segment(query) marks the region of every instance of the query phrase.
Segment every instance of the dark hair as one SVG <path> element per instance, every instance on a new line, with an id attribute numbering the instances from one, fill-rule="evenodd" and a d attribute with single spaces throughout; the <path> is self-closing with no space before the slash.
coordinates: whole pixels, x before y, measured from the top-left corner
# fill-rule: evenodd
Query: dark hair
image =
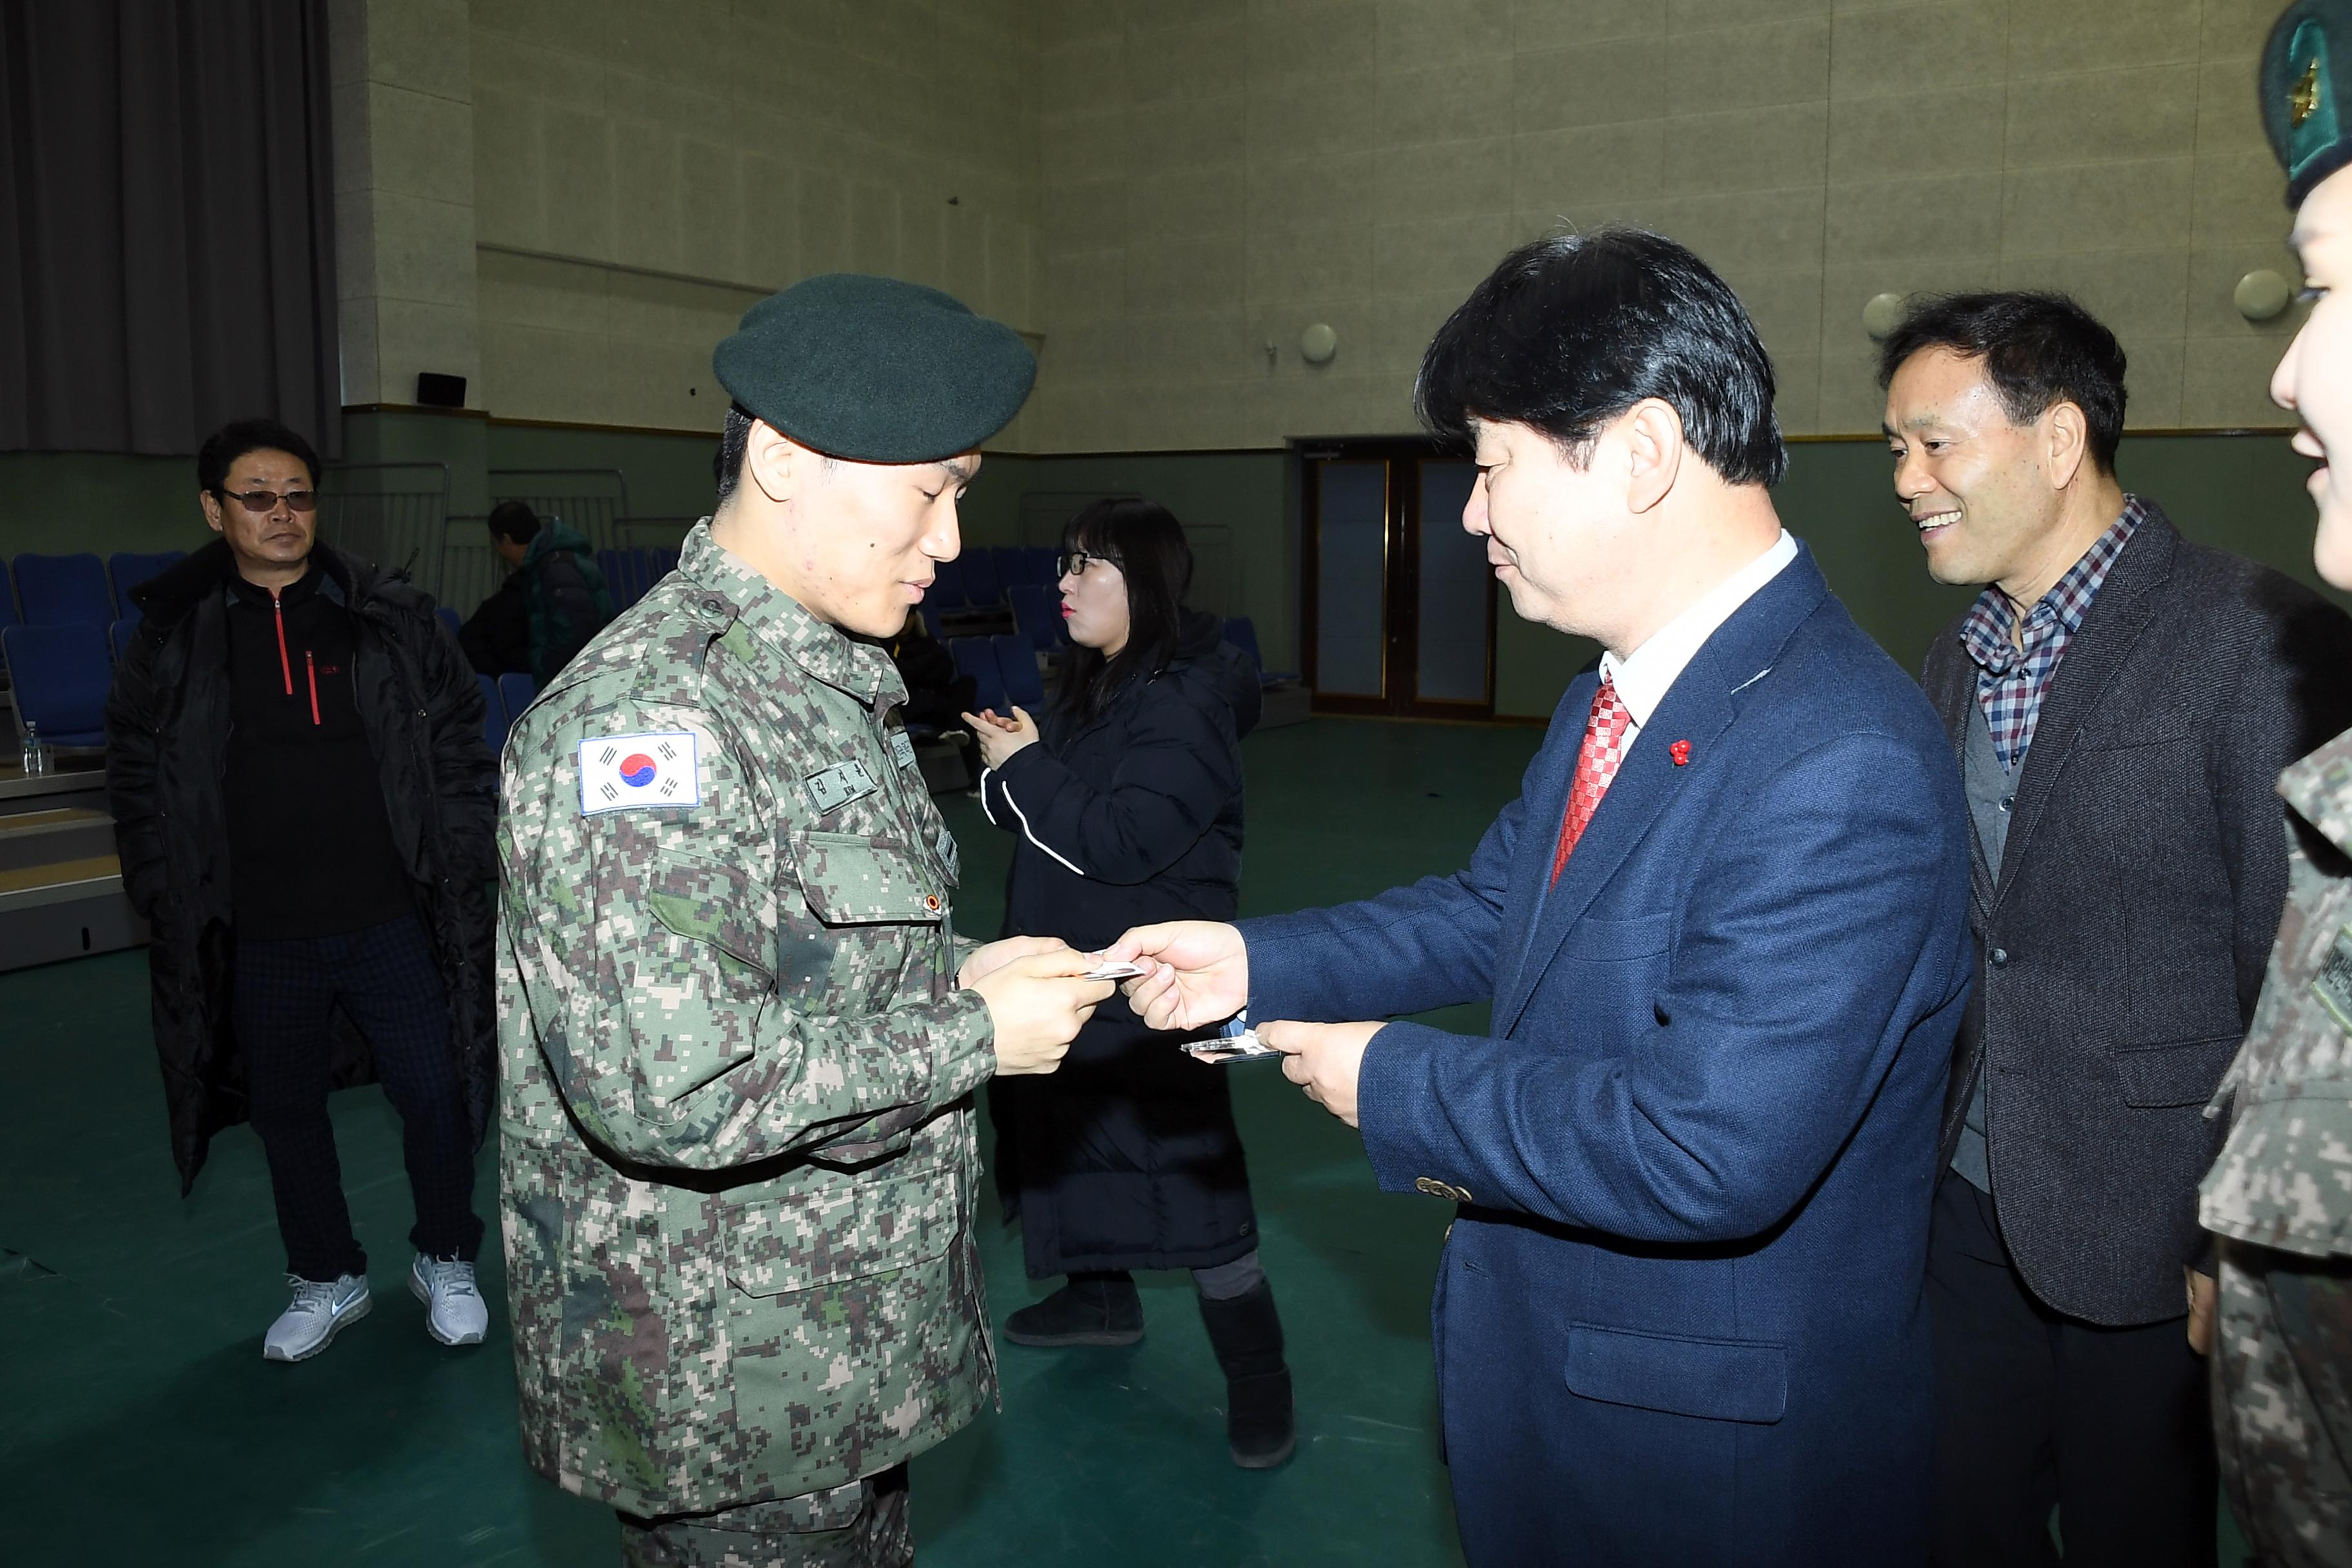
<path id="1" fill-rule="evenodd" d="M 2031 423 L 2062 400 L 2081 408 L 2087 426 L 2089 454 L 2099 473 L 2112 475 L 2125 418 L 2126 355 L 2114 334 L 2072 298 L 2053 292 L 2003 291 L 1932 296 L 1913 305 L 1904 321 L 1879 346 L 1878 384 L 1885 390 L 1902 365 L 1916 353 L 1939 347 L 1980 363 L 2012 426 Z"/>
<path id="2" fill-rule="evenodd" d="M 1442 326 L 1424 354 L 1414 393 L 1415 408 L 1425 426 L 1443 438 L 1466 444 L 1472 419 L 1524 424 L 1546 433 L 1580 464 L 1601 427 L 1646 398 L 1660 398 L 1676 410 L 1691 447 L 1727 483 L 1774 485 L 1785 472 L 1787 458 L 1774 411 L 1775 383 L 1771 363 L 1749 317 L 1729 288 L 1691 251 L 1672 240 L 1635 228 L 1613 227 L 1539 239 L 1513 249 Z"/>
<path id="3" fill-rule="evenodd" d="M 510 500 L 500 503 L 488 513 L 488 525 L 493 537 L 527 545 L 539 532 L 541 521 L 527 503 L 519 500 Z"/>
<path id="4" fill-rule="evenodd" d="M 314 487 L 320 482 L 320 466 L 312 447 L 300 435 L 276 421 L 257 418 L 234 421 L 221 427 L 205 440 L 196 458 L 200 491 L 223 494 L 228 473 L 238 458 L 258 450 L 281 450 L 301 460 Z"/>
<path id="5" fill-rule="evenodd" d="M 730 403 L 725 420 L 719 449 L 714 460 L 717 501 L 723 503 L 732 495 L 740 479 L 754 416 L 739 403 Z"/>
<path id="6" fill-rule="evenodd" d="M 1192 556 L 1181 523 L 1166 508 L 1144 499 L 1099 500 L 1080 510 L 1063 529 L 1062 551 L 1108 559 L 1119 568 L 1126 584 L 1129 622 L 1129 639 L 1117 656 L 1107 659 L 1100 649 L 1075 646 L 1062 676 L 1055 707 L 1082 724 L 1100 712 L 1122 686 L 1139 670 L 1147 679 L 1165 670 L 1176 646 L 1193 567 Z"/>

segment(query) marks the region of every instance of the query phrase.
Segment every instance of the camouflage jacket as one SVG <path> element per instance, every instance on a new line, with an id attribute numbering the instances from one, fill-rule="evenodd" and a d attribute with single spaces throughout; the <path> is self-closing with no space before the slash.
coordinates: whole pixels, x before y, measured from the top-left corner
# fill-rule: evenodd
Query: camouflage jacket
<path id="1" fill-rule="evenodd" d="M 2290 880 L 2285 908 L 2251 1031 L 2206 1114 L 2233 1113 L 2231 1129 L 2220 1158 L 2202 1185 L 2200 1216 L 2207 1228 L 2222 1235 L 2306 1255 L 2352 1254 L 2352 878 L 2338 852 L 2352 852 L 2352 731 L 2285 769 L 2277 786 L 2295 816 L 2327 844 L 2307 846 L 2291 826 Z"/>
<path id="2" fill-rule="evenodd" d="M 996 1386 L 971 1221 L 979 1163 L 969 1094 L 993 1069 L 992 1032 L 983 1001 L 955 984 L 959 951 L 950 921 L 955 852 L 891 710 L 905 692 L 887 657 L 824 624 L 712 543 L 707 521 L 688 536 L 679 567 L 590 644 L 514 726 L 503 755 L 499 982 L 502 1225 L 526 1457 L 562 1487 L 641 1515 L 704 1510 L 828 1488 L 894 1465 L 964 1426 Z"/>

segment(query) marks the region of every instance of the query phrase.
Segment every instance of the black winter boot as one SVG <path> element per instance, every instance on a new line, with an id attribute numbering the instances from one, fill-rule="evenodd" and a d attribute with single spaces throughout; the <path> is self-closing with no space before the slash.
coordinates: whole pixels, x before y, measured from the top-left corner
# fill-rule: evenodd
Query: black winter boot
<path id="1" fill-rule="evenodd" d="M 1202 1313 L 1216 1357 L 1228 1380 L 1228 1438 L 1234 1461 L 1242 1468 L 1255 1469 L 1276 1468 L 1292 1456 L 1296 1444 L 1291 1377 L 1284 1359 L 1284 1338 L 1269 1282 L 1262 1281 L 1242 1296 L 1225 1300 L 1200 1299 Z"/>
<path id="2" fill-rule="evenodd" d="M 1016 1344 L 1041 1347 L 1133 1345 L 1143 1338 L 1143 1321 L 1139 1293 L 1129 1273 L 1073 1273 L 1065 1287 L 1038 1302 L 1010 1314 L 1004 1324 L 1003 1338 Z"/>

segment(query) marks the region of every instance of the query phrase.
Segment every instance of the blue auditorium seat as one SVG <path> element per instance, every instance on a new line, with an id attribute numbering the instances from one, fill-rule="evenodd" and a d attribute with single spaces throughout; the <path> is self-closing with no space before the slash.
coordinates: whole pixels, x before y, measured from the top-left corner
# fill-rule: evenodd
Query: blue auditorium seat
<path id="1" fill-rule="evenodd" d="M 988 551 L 967 549 L 957 560 L 968 601 L 976 605 L 995 605 L 1003 600 L 1003 586 L 997 577 L 995 563 Z"/>
<path id="2" fill-rule="evenodd" d="M 1275 672 L 1266 670 L 1253 621 L 1248 616 L 1228 618 L 1223 624 L 1223 640 L 1244 652 L 1258 668 L 1262 685 L 1270 686 L 1296 681 L 1301 679 L 1296 672 Z"/>
<path id="3" fill-rule="evenodd" d="M 1044 706 L 1045 694 L 1035 661 L 1035 651 L 1027 637 L 1019 633 L 1006 633 L 991 637 L 1000 667 L 1006 695 L 1011 703 L 1027 710 L 1034 719 Z"/>
<path id="4" fill-rule="evenodd" d="M 936 563 L 934 582 L 927 592 L 924 603 L 943 612 L 961 609 L 966 603 L 965 583 L 960 561 L 951 560 Z"/>
<path id="5" fill-rule="evenodd" d="M 1009 590 L 1017 626 L 1037 652 L 1052 653 L 1066 642 L 1066 623 L 1061 613 L 1061 600 L 1055 590 L 1041 584 L 1022 584 Z"/>
<path id="6" fill-rule="evenodd" d="M 509 725 L 509 721 L 496 679 L 478 673 L 477 677 L 484 703 L 483 738 L 495 753 L 501 751 Z"/>
<path id="7" fill-rule="evenodd" d="M 946 639 L 940 611 L 932 604 L 928 595 L 919 609 L 919 614 L 926 632 L 932 640 L 944 643 Z"/>
<path id="8" fill-rule="evenodd" d="M 108 623 L 9 626 L 0 632 L 0 656 L 5 656 L 20 725 L 32 721 L 48 743 L 60 746 L 100 746 L 105 743 L 103 713 L 112 675 L 108 651 Z"/>
<path id="9" fill-rule="evenodd" d="M 497 681 L 498 689 L 509 726 L 518 721 L 535 698 L 537 689 L 533 678 L 530 674 L 516 672 L 499 675 Z"/>
<path id="10" fill-rule="evenodd" d="M 110 634 L 110 645 L 112 657 L 118 662 L 127 656 L 142 618 L 135 616 L 127 616 L 113 622 Z"/>
<path id="11" fill-rule="evenodd" d="M 991 638 L 971 637 L 950 639 L 948 646 L 960 675 L 971 676 L 976 681 L 973 712 L 992 710 L 1001 714 L 1008 713 L 1010 705 L 1004 687 L 1002 667 Z"/>
<path id="12" fill-rule="evenodd" d="M 170 551 L 158 552 L 115 552 L 108 558 L 107 568 L 118 616 L 137 618 L 141 616 L 131 596 L 133 589 L 159 575 L 184 558 L 184 552 Z"/>
<path id="13" fill-rule="evenodd" d="M 454 609 L 447 605 L 444 605 L 436 606 L 436 615 L 453 636 L 457 635 L 462 628 L 462 619 Z"/>
<path id="14" fill-rule="evenodd" d="M 1000 585 L 1009 593 L 1013 587 L 1034 582 L 1026 551 L 1018 546 L 994 546 L 988 550 Z"/>
<path id="15" fill-rule="evenodd" d="M 1055 569 L 1058 551 L 1054 545 L 1024 546 L 1024 553 L 1029 560 L 1027 580 L 1054 586 L 1058 584 L 1058 574 Z"/>
<path id="16" fill-rule="evenodd" d="M 98 628 L 102 641 L 104 630 L 117 616 L 102 562 L 95 553 L 48 555 L 27 552 L 15 557 L 14 573 L 25 624 L 31 626 L 88 625 Z"/>

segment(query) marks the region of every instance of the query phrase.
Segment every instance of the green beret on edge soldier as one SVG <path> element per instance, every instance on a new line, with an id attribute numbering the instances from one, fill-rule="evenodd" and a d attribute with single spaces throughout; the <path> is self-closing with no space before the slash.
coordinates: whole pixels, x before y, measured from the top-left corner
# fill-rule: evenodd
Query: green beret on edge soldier
<path id="1" fill-rule="evenodd" d="M 971 1422 L 997 1386 L 972 1219 L 980 1172 L 971 1091 L 993 1073 L 1051 1071 L 1109 984 L 1079 978 L 1093 961 L 1047 939 L 971 944 L 951 929 L 958 858 L 895 710 L 906 691 L 874 638 L 895 634 L 960 540 L 956 507 L 986 440 L 1013 417 L 1033 384 L 1035 361 L 1015 333 L 930 289 L 839 274 L 810 279 L 755 305 L 713 358 L 730 395 L 718 510 L 688 533 L 677 569 L 588 644 L 514 726 L 503 754 L 499 993 L 503 1233 L 526 1458 L 551 1480 L 617 1510 L 627 1563 L 890 1563 L 911 1561 L 905 1462 Z"/>
<path id="2" fill-rule="evenodd" d="M 2257 1560 L 2267 1568 L 2301 1564 L 2352 1565 L 2352 732 L 2288 767 L 2277 786 L 2287 805 L 2292 854 L 2287 900 L 2251 1031 L 2208 1114 L 2229 1114 L 2232 1126 L 2220 1159 L 2202 1186 L 2201 1218 L 2221 1242 L 2213 1411 L 2224 1479 Z M 2319 510 L 2314 558 L 2321 576 L 2338 588 L 2352 588 L 2352 0 L 2300 0 L 2276 22 L 2261 63 L 2261 106 L 2269 137 L 2289 176 L 2288 204 L 2314 308 L 2273 376 L 2273 398 L 2302 420 L 2294 448 L 2323 462 L 2310 482 Z M 2345 485 L 2337 485 L 2331 460 L 2346 458 Z"/>

